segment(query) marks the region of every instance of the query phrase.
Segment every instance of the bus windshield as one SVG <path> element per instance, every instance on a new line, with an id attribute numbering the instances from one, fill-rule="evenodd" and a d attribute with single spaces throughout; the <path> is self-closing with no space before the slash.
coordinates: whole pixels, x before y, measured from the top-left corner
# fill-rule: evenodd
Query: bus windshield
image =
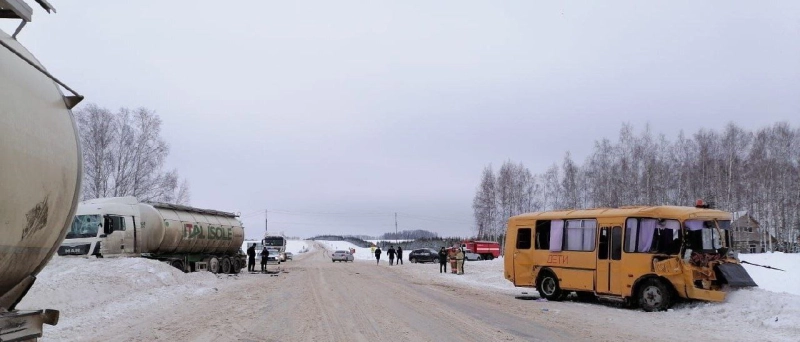
<path id="1" fill-rule="evenodd" d="M 687 220 L 684 224 L 686 228 L 686 248 L 696 251 L 715 252 L 723 247 L 728 247 L 731 245 L 730 238 L 728 231 L 730 227 L 730 220 Z"/>
<path id="2" fill-rule="evenodd" d="M 100 223 L 100 215 L 76 215 L 72 223 L 71 227 L 66 236 L 66 239 L 96 237 L 99 229 Z"/>

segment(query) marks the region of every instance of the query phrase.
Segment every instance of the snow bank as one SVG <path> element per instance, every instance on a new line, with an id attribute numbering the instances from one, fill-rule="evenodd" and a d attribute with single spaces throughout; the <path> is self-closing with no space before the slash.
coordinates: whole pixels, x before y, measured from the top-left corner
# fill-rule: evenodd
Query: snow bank
<path id="1" fill-rule="evenodd" d="M 354 260 L 369 260 L 374 262 L 375 258 L 371 248 L 365 248 L 357 246 L 349 242 L 345 241 L 336 241 L 314 240 L 324 246 L 324 248 L 331 252 L 338 250 L 348 250 L 351 248 L 355 249 Z M 385 250 L 381 257 L 382 260 L 387 260 L 389 258 L 385 256 Z"/>
<path id="2" fill-rule="evenodd" d="M 308 252 L 314 249 L 312 245 L 306 240 L 287 240 L 286 247 L 286 251 L 294 254 L 295 255 Z"/>
<path id="3" fill-rule="evenodd" d="M 773 253 L 747 254 L 739 254 L 741 260 L 767 266 L 772 266 L 786 271 L 781 271 L 745 264 L 744 267 L 759 286 L 760 288 L 771 291 L 800 295 L 800 254 L 791 254 L 777 252 Z"/>
<path id="4" fill-rule="evenodd" d="M 669 312 L 656 314 L 678 319 L 687 317 L 697 321 L 706 321 L 710 324 L 727 327 L 730 331 L 764 329 L 789 341 L 796 341 L 800 333 L 800 296 L 778 293 L 756 288 L 745 288 L 729 292 L 724 303 L 692 302 L 676 305 L 674 309 Z"/>
<path id="5" fill-rule="evenodd" d="M 222 281 L 227 281 L 228 275 L 215 275 L 209 272 L 184 273 L 165 263 L 142 258 L 108 258 L 104 259 L 54 256 L 38 277 L 34 285 L 18 306 L 17 309 L 55 309 L 61 311 L 59 324 L 53 327 L 49 326 L 45 327 L 45 337 L 49 340 L 80 340 L 80 337 L 93 336 L 93 332 L 103 328 L 103 322 L 111 320 L 122 320 L 134 322 L 141 317 L 130 317 L 130 312 L 146 312 L 147 307 L 166 305 L 179 305 L 183 302 L 195 300 L 212 291 L 216 291 L 216 287 Z"/>

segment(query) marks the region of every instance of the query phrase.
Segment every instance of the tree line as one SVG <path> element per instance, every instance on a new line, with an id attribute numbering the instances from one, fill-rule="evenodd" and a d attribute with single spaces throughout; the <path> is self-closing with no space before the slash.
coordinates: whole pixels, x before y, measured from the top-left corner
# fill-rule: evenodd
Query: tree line
<path id="1" fill-rule="evenodd" d="M 84 171 L 81 200 L 106 197 L 134 196 L 143 202 L 162 202 L 185 205 L 189 204 L 190 197 L 189 186 L 186 180 L 180 181 L 177 170 L 165 170 L 164 164 L 169 153 L 169 146 L 161 137 L 161 120 L 155 112 L 146 108 L 129 109 L 121 108 L 115 112 L 94 104 L 90 104 L 74 112 L 78 126 L 84 164 Z"/>
<path id="2" fill-rule="evenodd" d="M 715 208 L 732 212 L 746 211 L 777 239 L 778 245 L 771 249 L 788 250 L 790 245 L 797 242 L 800 231 L 800 131 L 784 121 L 773 125 L 750 131 L 731 122 L 720 130 L 701 129 L 691 135 L 680 132 L 675 139 L 670 140 L 663 134 L 655 134 L 648 125 L 638 134 L 630 124 L 623 124 L 616 142 L 605 138 L 595 142 L 593 151 L 582 164 L 575 162 L 568 151 L 560 163 L 554 163 L 542 173 L 533 174 L 524 164 L 505 161 L 496 172 L 490 164 L 484 168 L 473 201 L 473 210 L 478 238 L 496 239 L 503 235 L 508 217 L 527 212 L 561 209 L 575 209 L 599 207 L 617 207 L 625 205 L 693 205 L 696 199 L 702 199 L 713 204 Z"/>
<path id="3" fill-rule="evenodd" d="M 428 239 L 434 239 L 439 238 L 438 234 L 436 233 L 425 230 L 405 230 L 397 232 L 388 232 L 381 235 L 376 239 L 391 240 L 405 240 Z"/>

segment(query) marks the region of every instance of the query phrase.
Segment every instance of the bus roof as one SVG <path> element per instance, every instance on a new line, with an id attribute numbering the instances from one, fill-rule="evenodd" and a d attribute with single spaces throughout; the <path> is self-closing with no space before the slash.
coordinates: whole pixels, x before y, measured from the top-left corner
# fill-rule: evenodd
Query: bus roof
<path id="1" fill-rule="evenodd" d="M 626 206 L 617 208 L 600 208 L 573 210 L 562 210 L 527 213 L 511 217 L 510 220 L 562 219 L 569 219 L 615 217 L 644 217 L 667 218 L 678 219 L 683 220 L 693 218 L 706 218 L 731 219 L 731 214 L 727 212 L 719 210 L 681 206 Z"/>

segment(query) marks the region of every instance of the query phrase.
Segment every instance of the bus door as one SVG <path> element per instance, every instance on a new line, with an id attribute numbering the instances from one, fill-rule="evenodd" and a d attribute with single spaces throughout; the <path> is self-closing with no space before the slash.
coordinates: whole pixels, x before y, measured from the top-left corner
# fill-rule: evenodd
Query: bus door
<path id="1" fill-rule="evenodd" d="M 534 281 L 532 273 L 533 266 L 532 243 L 532 229 L 528 227 L 520 227 L 518 226 L 516 230 L 517 234 L 515 246 L 513 253 L 514 283 L 517 286 L 534 286 Z"/>
<path id="2" fill-rule="evenodd" d="M 597 263 L 595 281 L 596 293 L 620 294 L 622 289 L 621 276 L 622 234 L 622 228 L 618 226 L 613 227 L 602 227 L 600 231 L 599 242 L 597 253 Z"/>

